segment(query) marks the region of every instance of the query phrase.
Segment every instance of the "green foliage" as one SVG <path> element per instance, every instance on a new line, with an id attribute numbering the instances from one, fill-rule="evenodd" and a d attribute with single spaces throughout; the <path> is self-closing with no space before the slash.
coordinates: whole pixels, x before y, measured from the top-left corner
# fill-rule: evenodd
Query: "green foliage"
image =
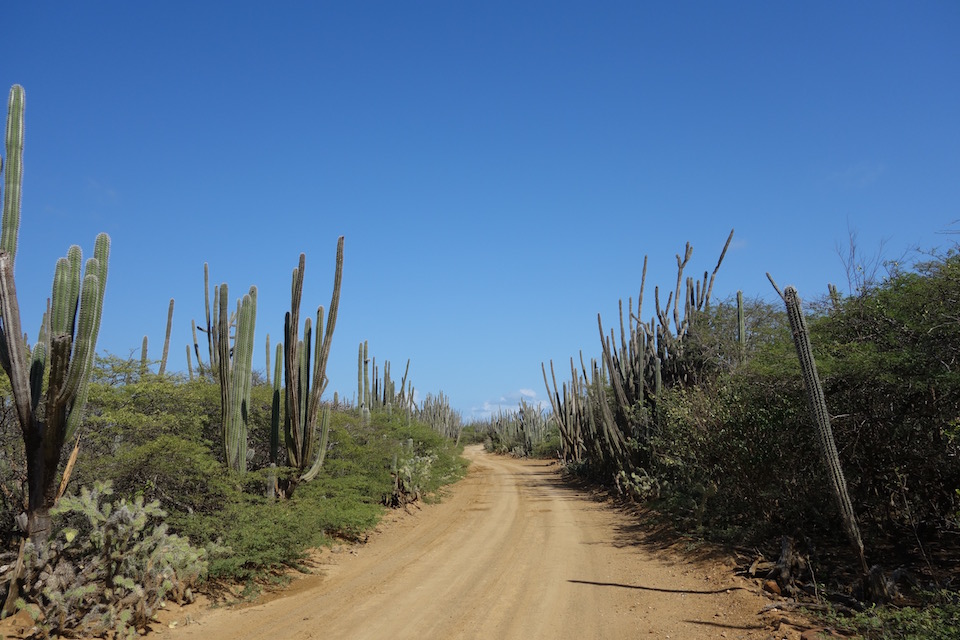
<path id="1" fill-rule="evenodd" d="M 782 305 L 744 301 L 744 343 L 740 353 L 738 307 L 729 301 L 706 307 L 695 315 L 684 338 L 683 360 L 673 368 L 694 373 L 695 384 L 678 384 L 665 375 L 661 392 L 624 410 L 612 404 L 618 393 L 603 365 L 571 367 L 576 380 L 557 389 L 556 404 L 562 411 L 572 403 L 583 426 L 584 457 L 577 459 L 565 448 L 572 470 L 617 486 L 634 499 L 651 500 L 682 527 L 740 544 L 761 545 L 786 533 L 802 537 L 812 548 L 828 549 L 842 542 L 844 531 L 824 478 L 825 470 L 808 408 L 792 335 Z M 823 386 L 839 456 L 867 548 L 895 549 L 898 555 L 868 556 L 871 562 L 911 564 L 935 579 L 939 570 L 924 561 L 960 524 L 960 467 L 955 463 L 960 454 L 960 287 L 960 256 L 950 251 L 908 270 L 893 271 L 887 280 L 859 290 L 858 296 L 814 304 L 806 311 L 811 341 Z M 615 465 L 601 428 L 604 403 L 613 410 L 616 428 L 625 434 L 626 466 Z M 840 569 L 833 558 L 818 567 L 818 577 Z"/>
<path id="2" fill-rule="evenodd" d="M 255 452 L 249 459 L 252 470 L 242 477 L 224 467 L 219 439 L 219 388 L 208 380 L 189 381 L 173 376 L 148 375 L 123 385 L 128 362 L 110 358 L 91 387 L 89 414 L 72 482 L 83 485 L 102 479 L 111 481 L 117 494 L 149 503 L 158 499 L 165 505 L 169 529 L 203 547 L 221 549 L 221 553 L 209 555 L 209 576 L 218 579 L 251 579 L 273 569 L 297 565 L 308 549 L 336 538 L 358 539 L 377 522 L 383 513 L 382 499 L 392 491 L 391 467 L 407 442 L 413 440 L 413 459 L 431 460 L 427 474 L 419 474 L 420 491 L 426 496 L 462 476 L 465 468 L 457 447 L 429 427 L 396 414 L 375 413 L 366 426 L 351 412 L 332 413 L 328 456 L 323 469 L 312 482 L 300 485 L 290 500 L 270 501 L 264 496 L 270 447 L 272 388 L 264 384 L 251 389 L 249 445 Z M 298 478 L 298 470 L 281 466 L 274 471 L 282 479 Z"/>
<path id="3" fill-rule="evenodd" d="M 28 542 L 25 552 L 25 574 L 22 594 L 23 604 L 37 604 L 44 614 L 42 624 L 47 635 L 101 635 L 112 631 L 119 637 L 136 637 L 138 630 L 145 628 L 163 600 L 192 601 L 192 588 L 206 573 L 205 552 L 191 546 L 187 540 L 168 532 L 166 524 L 159 523 L 166 515 L 157 502 L 145 502 L 141 497 L 130 501 L 122 498 L 112 503 L 106 501 L 113 493 L 110 483 L 97 483 L 91 490 L 85 489 L 77 497 L 64 497 L 51 512 L 56 519 L 57 533 L 44 543 Z"/>
<path id="4" fill-rule="evenodd" d="M 879 606 L 848 616 L 841 616 L 834 614 L 821 616 L 833 626 L 848 633 L 870 640 L 952 640 L 960 636 L 960 607 L 948 592 L 941 593 L 925 594 L 925 599 L 930 603 L 924 606 Z"/>

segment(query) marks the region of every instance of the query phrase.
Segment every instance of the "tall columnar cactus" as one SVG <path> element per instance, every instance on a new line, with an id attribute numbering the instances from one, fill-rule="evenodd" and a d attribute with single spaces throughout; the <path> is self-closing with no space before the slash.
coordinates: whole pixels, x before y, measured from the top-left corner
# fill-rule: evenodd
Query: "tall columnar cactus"
<path id="1" fill-rule="evenodd" d="M 174 310 L 175 300 L 171 297 L 169 304 L 167 318 L 164 344 L 158 373 L 161 377 L 164 375 L 168 358 Z"/>
<path id="2" fill-rule="evenodd" d="M 190 346 L 186 344 L 186 360 L 188 372 L 189 380 L 192 382 L 194 379 L 194 370 L 192 360 L 192 354 Z"/>
<path id="3" fill-rule="evenodd" d="M 282 393 L 283 367 L 283 344 L 277 344 L 275 348 L 274 369 L 273 377 L 272 390 L 271 433 L 270 433 L 269 456 L 270 463 L 275 466 L 278 462 L 279 454 L 280 430 Z"/>
<path id="4" fill-rule="evenodd" d="M 359 344 L 358 359 L 358 396 L 357 405 L 362 424 L 367 424 L 370 416 L 370 408 L 369 377 L 368 368 L 369 364 L 368 351 L 368 342 L 365 341 Z"/>
<path id="5" fill-rule="evenodd" d="M 742 365 L 746 359 L 746 334 L 745 311 L 743 295 L 742 290 L 738 290 L 736 298 L 737 302 L 737 313 L 738 329 L 737 333 L 738 349 L 738 359 Z"/>
<path id="6" fill-rule="evenodd" d="M 209 264 L 204 262 L 204 286 L 205 324 L 198 327 L 196 321 L 192 320 L 191 325 L 193 335 L 194 351 L 197 361 L 199 374 L 201 378 L 208 374 L 214 377 L 218 376 L 218 352 L 217 337 L 218 333 L 219 287 L 213 287 L 213 302 L 211 306 Z M 204 363 L 204 359 L 201 354 L 197 334 L 198 330 L 207 336 L 207 367 Z"/>
<path id="7" fill-rule="evenodd" d="M 324 307 L 318 307 L 316 324 L 317 336 L 311 359 L 312 326 L 309 317 L 305 321 L 302 341 L 299 335 L 299 316 L 306 256 L 301 253 L 298 267 L 292 271 L 291 308 L 285 318 L 284 351 L 285 407 L 284 431 L 289 465 L 300 470 L 300 480 L 305 482 L 314 478 L 324 462 L 329 428 L 329 408 L 324 408 L 321 416 L 321 397 L 328 383 L 326 370 L 338 310 L 342 276 L 344 238 L 340 236 L 337 245 L 334 282 L 326 328 L 324 332 Z"/>
<path id="8" fill-rule="evenodd" d="M 795 288 L 788 286 L 782 291 L 808 397 L 812 417 L 817 431 L 818 439 L 830 481 L 831 487 L 848 536 L 858 554 L 864 574 L 868 573 L 863 545 L 851 500 L 848 493 L 845 478 L 841 467 L 830 421 L 830 417 L 813 355 L 808 330 L 802 310 L 800 299 Z"/>
<path id="9" fill-rule="evenodd" d="M 247 437 L 250 397 L 252 382 L 252 359 L 256 313 L 257 288 L 253 286 L 237 303 L 235 336 L 232 350 L 230 342 L 230 315 L 228 309 L 228 285 L 221 284 L 219 290 L 218 321 L 214 328 L 215 339 L 219 352 L 216 360 L 218 377 L 220 383 L 222 416 L 221 429 L 225 460 L 229 468 L 242 473 L 246 471 Z"/>
<path id="10" fill-rule="evenodd" d="M 2 222 L 0 238 L 0 361 L 9 378 L 25 445 L 28 482 L 28 527 L 31 538 L 40 541 L 47 539 L 50 532 L 49 510 L 54 504 L 58 486 L 56 479 L 60 454 L 64 442 L 71 439 L 79 426 L 86 399 L 102 312 L 110 244 L 109 235 L 97 235 L 93 257 L 82 266 L 82 252 L 78 246 L 70 247 L 67 256 L 57 261 L 52 292 L 33 351 L 28 348 L 21 325 L 14 275 L 14 264 L 19 230 L 22 170 L 24 92 L 21 86 L 15 85 L 10 91 L 5 143 L 6 149 Z M 45 411 L 38 412 L 40 399 L 45 399 Z"/>
<path id="11" fill-rule="evenodd" d="M 358 347 L 358 363 L 357 396 L 356 403 L 358 410 L 362 413 L 364 403 L 363 400 L 363 377 L 364 355 L 364 345 L 362 341 Z"/>
<path id="12" fill-rule="evenodd" d="M 145 335 L 142 340 L 139 373 L 141 379 L 145 377 L 148 372 L 149 361 L 148 356 L 148 336 Z"/>

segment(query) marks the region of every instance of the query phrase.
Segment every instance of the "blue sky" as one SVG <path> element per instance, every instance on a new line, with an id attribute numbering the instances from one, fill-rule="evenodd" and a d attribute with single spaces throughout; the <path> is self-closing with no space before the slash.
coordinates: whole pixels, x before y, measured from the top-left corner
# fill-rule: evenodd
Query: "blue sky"
<path id="1" fill-rule="evenodd" d="M 203 263 L 209 262 L 213 284 L 227 282 L 234 299 L 256 284 L 259 296 L 254 367 L 262 369 L 265 333 L 280 341 L 293 270 L 302 251 L 307 255 L 302 318 L 330 300 L 336 238 L 346 236 L 343 292 L 330 365 L 328 394 L 355 395 L 357 344 L 366 339 L 379 364 L 390 359 L 397 377 L 408 357 L 418 394 L 443 390 L 466 417 L 544 397 L 540 363 L 599 353 L 596 313 L 613 323 L 619 299 L 638 294 L 643 255 L 650 257 L 647 286 L 673 286 L 677 254 L 689 240 L 695 248 L 690 275 L 712 269 L 730 228 L 737 234 L 716 282 L 714 296 L 774 296 L 765 272 L 810 298 L 847 279 L 838 253 L 854 230 L 861 253 L 896 258 L 911 249 L 950 246 L 960 225 L 960 6 L 955 2 L 317 2 L 173 2 L 79 2 L 11 3 L 4 8 L 4 62 L 0 67 L 0 86 L 24 85 L 27 105 L 23 206 L 16 274 L 25 328 L 34 338 L 57 258 L 73 243 L 90 253 L 97 232 L 110 233 L 113 245 L 99 350 L 126 357 L 149 336 L 151 357 L 160 357 L 169 298 L 176 300 L 170 368 L 184 371 L 191 320 L 203 317 Z"/>

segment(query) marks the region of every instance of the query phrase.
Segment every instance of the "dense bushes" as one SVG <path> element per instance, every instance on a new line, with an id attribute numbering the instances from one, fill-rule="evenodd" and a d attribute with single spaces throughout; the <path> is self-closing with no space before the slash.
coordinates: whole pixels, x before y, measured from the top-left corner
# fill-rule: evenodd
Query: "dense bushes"
<path id="1" fill-rule="evenodd" d="M 67 494 L 102 481 L 110 482 L 116 495 L 148 506 L 157 500 L 163 505 L 168 531 L 188 538 L 193 545 L 207 549 L 208 576 L 219 579 L 251 579 L 270 570 L 298 564 L 309 549 L 329 542 L 335 537 L 359 540 L 380 519 L 384 503 L 394 489 L 397 461 L 419 461 L 411 478 L 420 494 L 427 495 L 462 476 L 465 468 L 457 447 L 430 428 L 401 415 L 374 414 L 367 423 L 352 412 L 334 412 L 324 470 L 313 482 L 296 485 L 283 501 L 266 498 L 271 389 L 264 384 L 253 388 L 249 439 L 251 471 L 241 476 L 225 469 L 219 444 L 219 393 L 216 385 L 205 380 L 187 381 L 174 376 L 140 375 L 131 363 L 109 356 L 100 360 L 91 393 L 77 461 Z M 5 435 L 0 442 L 0 487 L 6 507 L 3 524 L 6 548 L 19 536 L 12 517 L 22 510 L 23 491 L 21 442 Z M 292 479 L 293 471 L 280 466 L 275 474 Z"/>
<path id="2" fill-rule="evenodd" d="M 844 545 L 843 532 L 817 445 L 788 323 L 780 304 L 745 303 L 745 342 L 738 342 L 736 302 L 713 304 L 692 318 L 681 357 L 690 360 L 681 367 L 695 373 L 686 380 L 664 380 L 664 388 L 627 412 L 615 410 L 618 427 L 624 435 L 626 452 L 610 477 L 611 463 L 593 459 L 607 450 L 599 445 L 577 469 L 603 473 L 626 494 L 643 499 L 657 498 L 659 507 L 684 525 L 733 542 L 760 544 L 786 534 L 799 536 L 814 548 Z M 808 322 L 841 460 L 871 561 L 885 563 L 918 563 L 924 551 L 943 544 L 941 536 L 958 532 L 960 473 L 960 269 L 960 256 L 950 252 L 908 270 L 894 271 L 885 281 L 862 287 L 852 298 L 813 300 Z M 599 416 L 606 398 L 590 388 L 580 403 Z"/>

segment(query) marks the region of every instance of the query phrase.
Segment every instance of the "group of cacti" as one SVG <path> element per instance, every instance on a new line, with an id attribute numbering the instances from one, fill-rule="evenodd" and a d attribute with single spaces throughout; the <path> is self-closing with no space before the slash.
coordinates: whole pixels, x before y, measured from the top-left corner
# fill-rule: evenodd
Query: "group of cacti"
<path id="1" fill-rule="evenodd" d="M 9 93 L 5 143 L 3 206 L 0 245 L 0 361 L 9 378 L 26 448 L 29 492 L 28 525 L 32 536 L 45 537 L 50 530 L 49 511 L 56 497 L 59 458 L 64 442 L 71 440 L 79 425 L 93 363 L 106 283 L 110 241 L 105 233 L 97 237 L 93 257 L 83 264 L 81 248 L 74 246 L 57 263 L 52 293 L 33 348 L 28 346 L 21 324 L 13 269 L 19 231 L 22 179 L 24 90 L 16 84 Z M 310 319 L 305 322 L 303 340 L 299 339 L 298 315 L 305 257 L 301 254 L 299 267 L 295 270 L 291 309 L 286 318 L 283 355 L 285 376 L 284 428 L 288 463 L 299 470 L 299 479 L 310 480 L 323 464 L 329 416 L 325 411 L 320 420 L 321 396 L 327 384 L 326 368 L 337 313 L 342 275 L 343 237 L 338 240 L 334 290 L 325 333 L 323 307 L 318 308 L 316 349 L 311 353 L 312 332 Z M 201 356 L 194 323 L 194 350 L 201 375 L 208 371 L 215 375 L 221 389 L 223 451 L 228 467 L 241 472 L 246 469 L 247 443 L 257 291 L 253 286 L 238 302 L 234 314 L 228 308 L 229 293 L 226 283 L 214 289 L 214 305 L 210 305 L 209 266 L 204 264 L 208 366 Z M 166 334 L 159 372 L 162 376 L 166 369 L 174 305 L 172 298 L 168 307 Z M 147 340 L 145 336 L 141 354 L 141 375 L 148 371 Z M 279 441 L 279 409 L 274 402 L 273 441 Z"/>
<path id="2" fill-rule="evenodd" d="M 487 449 L 500 453 L 509 453 L 518 457 L 533 455 L 549 438 L 553 416 L 546 414 L 542 407 L 529 403 L 522 398 L 517 409 L 512 411 L 499 410 L 495 416 L 491 415 L 488 421 L 473 424 L 478 431 L 486 436 Z"/>
<path id="3" fill-rule="evenodd" d="M 449 398 L 441 391 L 436 395 L 428 393 L 414 413 L 415 419 L 432 427 L 435 431 L 459 444 L 460 437 L 464 426 L 462 414 L 451 406 Z"/>
<path id="4" fill-rule="evenodd" d="M 291 309 L 285 317 L 284 348 L 285 411 L 284 430 L 289 465 L 298 469 L 301 481 L 310 481 L 319 471 L 325 458 L 330 421 L 330 407 L 323 407 L 321 417 L 321 396 L 328 383 L 326 369 L 337 316 L 342 278 L 343 252 L 343 236 L 338 239 L 333 290 L 324 332 L 324 307 L 318 306 L 316 317 L 316 337 L 311 358 L 312 327 L 310 318 L 305 319 L 302 340 L 299 336 L 299 316 L 305 261 L 305 255 L 301 254 L 298 267 L 293 271 Z"/>
<path id="5" fill-rule="evenodd" d="M 320 401 L 328 382 L 326 370 L 338 311 L 342 274 L 344 238 L 338 238 L 333 292 L 324 330 L 325 311 L 322 305 L 318 308 L 316 318 L 316 340 L 310 317 L 304 321 L 301 339 L 299 318 L 306 256 L 302 253 L 293 274 L 290 311 L 285 314 L 284 343 L 276 346 L 271 423 L 270 461 L 273 466 L 279 463 L 280 426 L 282 417 L 287 465 L 297 470 L 297 481 L 310 481 L 317 475 L 325 459 L 330 421 L 329 408 Z M 205 303 L 207 312 L 205 332 L 208 338 L 208 368 L 215 374 L 221 390 L 222 427 L 221 432 L 225 460 L 230 468 L 241 473 L 247 470 L 247 440 L 252 380 L 252 360 L 256 311 L 257 290 L 254 286 L 237 302 L 236 311 L 231 314 L 228 307 L 229 291 L 225 283 L 214 289 L 212 312 L 209 291 L 209 266 L 204 264 Z M 204 367 L 193 322 L 194 350 L 201 373 Z M 267 376 L 270 380 L 269 337 L 267 341 Z"/>
<path id="6" fill-rule="evenodd" d="M 659 288 L 654 289 L 655 313 L 649 322 L 641 321 L 647 265 L 645 256 L 636 310 L 631 297 L 628 301 L 625 325 L 623 304 L 620 300 L 619 346 L 613 329 L 607 335 L 599 313 L 597 318 L 602 350 L 600 362 L 592 358 L 588 367 L 581 352 L 579 370 L 573 358 L 570 362 L 571 380 L 558 387 L 552 360 L 548 379 L 546 365 L 542 365 L 543 378 L 562 437 L 563 456 L 578 462 L 588 457 L 611 467 L 614 473 L 632 468 L 636 462 L 631 449 L 626 446 L 629 439 L 641 442 L 649 441 L 651 419 L 664 385 L 687 385 L 695 382 L 697 372 L 683 356 L 698 315 L 709 305 L 715 277 L 733 237 L 731 230 L 712 274 L 705 272 L 701 280 L 683 276 L 694 250 L 688 242 L 683 257 L 677 255 L 677 284 L 662 306 Z M 612 399 L 607 393 L 608 386 L 612 391 Z"/>
<path id="7" fill-rule="evenodd" d="M 358 353 L 358 373 L 357 406 L 364 421 L 368 420 L 371 411 L 384 410 L 391 414 L 394 409 L 405 411 L 409 417 L 416 408 L 414 401 L 414 390 L 411 384 L 408 390 L 407 383 L 411 361 L 407 360 L 406 367 L 398 391 L 396 387 L 396 381 L 392 379 L 390 361 L 384 362 L 382 379 L 379 373 L 375 358 L 369 357 L 368 341 L 359 344 Z M 372 384 L 370 373 L 372 367 Z"/>
<path id="8" fill-rule="evenodd" d="M 24 91 L 17 84 L 10 90 L 6 123 L 2 223 L 0 238 L 0 362 L 9 379 L 26 452 L 28 495 L 27 527 L 32 540 L 44 541 L 50 532 L 50 511 L 56 500 L 61 449 L 76 433 L 87 396 L 102 312 L 110 248 L 108 235 L 97 235 L 93 257 L 83 263 L 81 248 L 73 245 L 57 263 L 52 290 L 34 345 L 30 348 L 22 328 L 14 274 L 20 217 L 23 167 Z M 636 310 L 628 299 L 626 324 L 621 300 L 619 343 L 612 328 L 608 335 L 598 314 L 602 356 L 586 364 L 581 353 L 579 369 L 571 357 L 571 380 L 558 387 L 552 360 L 549 380 L 543 364 L 543 378 L 561 436 L 563 457 L 577 461 L 588 459 L 608 465 L 615 474 L 630 472 L 636 467 L 634 443 L 648 444 L 651 419 L 664 388 L 695 383 L 697 372 L 683 356 L 698 316 L 709 305 L 714 281 L 733 236 L 732 230 L 711 275 L 705 271 L 702 280 L 683 276 L 693 250 L 688 242 L 683 257 L 677 254 L 677 283 L 662 306 L 658 287 L 654 292 L 655 314 L 648 323 L 641 320 L 647 261 L 645 257 Z M 333 291 L 328 314 L 321 305 L 316 314 L 316 338 L 310 317 L 305 320 L 301 339 L 299 319 L 305 261 L 303 253 L 293 273 L 290 311 L 285 316 L 283 345 L 277 345 L 273 385 L 270 461 L 278 464 L 281 399 L 287 464 L 297 470 L 297 481 L 309 481 L 320 471 L 326 453 L 331 415 L 320 399 L 328 383 L 326 370 L 338 309 L 342 276 L 343 236 L 338 239 Z M 228 285 L 216 287 L 211 314 L 209 268 L 204 264 L 208 364 L 201 358 L 195 322 L 193 328 L 194 350 L 200 375 L 214 374 L 221 387 L 223 455 L 230 469 L 245 472 L 257 290 L 252 286 L 230 313 Z M 862 544 L 844 479 L 796 291 L 791 286 L 783 292 L 830 481 L 848 533 L 866 570 Z M 372 409 L 402 407 L 450 438 L 459 438 L 463 422 L 444 395 L 426 397 L 418 409 L 413 403 L 413 388 L 407 389 L 408 362 L 398 393 L 387 361 L 381 383 L 375 361 L 371 389 L 366 342 L 359 348 L 357 407 L 364 416 Z M 739 360 L 744 360 L 746 338 L 742 294 L 737 293 Z M 165 373 L 174 305 L 171 299 L 159 374 Z M 535 427 L 525 418 L 516 428 L 529 440 Z M 140 373 L 147 369 L 147 343 L 144 337 Z M 270 348 L 267 344 L 268 381 Z M 188 346 L 188 367 L 193 375 Z"/>

